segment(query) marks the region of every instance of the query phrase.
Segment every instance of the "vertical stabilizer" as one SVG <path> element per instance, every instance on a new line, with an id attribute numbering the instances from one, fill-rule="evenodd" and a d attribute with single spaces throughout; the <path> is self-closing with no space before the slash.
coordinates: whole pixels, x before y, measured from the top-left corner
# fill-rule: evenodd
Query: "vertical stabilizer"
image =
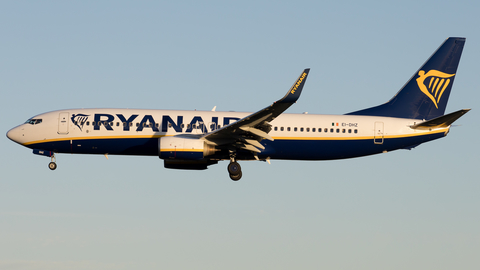
<path id="1" fill-rule="evenodd" d="M 347 115 L 367 115 L 419 119 L 432 119 L 444 115 L 445 110 L 455 77 L 462 52 L 465 42 L 465 38 L 452 37 L 447 39 L 412 77 L 394 97 L 386 103 L 378 106 L 350 113 Z"/>

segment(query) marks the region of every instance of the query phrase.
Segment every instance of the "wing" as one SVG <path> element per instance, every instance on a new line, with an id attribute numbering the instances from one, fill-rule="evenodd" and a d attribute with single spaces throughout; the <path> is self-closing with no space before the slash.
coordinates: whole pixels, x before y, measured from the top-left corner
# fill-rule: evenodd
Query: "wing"
<path id="1" fill-rule="evenodd" d="M 273 141 L 273 138 L 268 134 L 271 130 L 271 126 L 269 123 L 290 107 L 294 103 L 297 101 L 301 93 L 310 69 L 305 69 L 283 98 L 275 102 L 271 105 L 222 128 L 203 135 L 201 138 L 205 140 L 210 144 L 227 146 L 230 150 L 235 151 L 239 149 L 247 150 L 257 154 L 266 147 L 259 143 L 264 139 L 267 139 Z"/>

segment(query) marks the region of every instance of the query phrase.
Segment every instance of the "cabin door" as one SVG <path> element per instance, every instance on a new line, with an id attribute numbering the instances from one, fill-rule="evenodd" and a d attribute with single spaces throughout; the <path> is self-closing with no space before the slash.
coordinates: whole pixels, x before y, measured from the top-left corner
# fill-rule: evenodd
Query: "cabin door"
<path id="1" fill-rule="evenodd" d="M 58 125 L 58 134 L 68 134 L 68 123 L 69 113 L 67 112 L 65 113 L 61 113 L 59 114 Z"/>

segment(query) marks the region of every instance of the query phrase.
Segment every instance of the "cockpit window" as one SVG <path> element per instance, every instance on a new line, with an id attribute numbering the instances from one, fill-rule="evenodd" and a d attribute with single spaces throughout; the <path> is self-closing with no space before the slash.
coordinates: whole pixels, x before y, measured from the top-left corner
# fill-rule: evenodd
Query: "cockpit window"
<path id="1" fill-rule="evenodd" d="M 42 123 L 42 119 L 28 119 L 25 123 L 25 124 L 29 124 L 34 125 Z"/>

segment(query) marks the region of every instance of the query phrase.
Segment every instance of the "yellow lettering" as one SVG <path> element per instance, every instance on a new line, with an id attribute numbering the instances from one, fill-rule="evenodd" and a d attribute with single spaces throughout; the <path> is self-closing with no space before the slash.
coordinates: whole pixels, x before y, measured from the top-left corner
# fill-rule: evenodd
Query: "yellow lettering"
<path id="1" fill-rule="evenodd" d="M 308 74 L 304 73 L 302 75 L 297 82 L 293 88 L 292 86 L 291 94 L 294 94 L 298 87 L 299 87 L 303 80 L 306 76 Z"/>

